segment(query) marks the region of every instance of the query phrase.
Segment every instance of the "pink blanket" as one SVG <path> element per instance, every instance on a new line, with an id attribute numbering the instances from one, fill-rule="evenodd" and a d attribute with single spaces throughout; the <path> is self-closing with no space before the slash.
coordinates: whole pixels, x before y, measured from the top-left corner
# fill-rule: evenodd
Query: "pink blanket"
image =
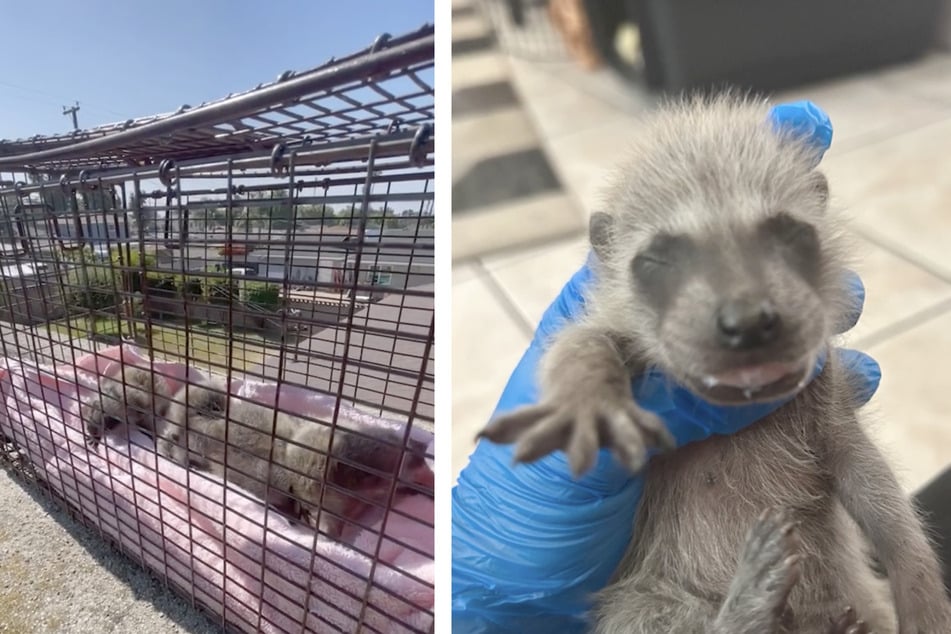
<path id="1" fill-rule="evenodd" d="M 14 442 L 44 481 L 91 521 L 155 571 L 187 591 L 238 628 L 250 632 L 300 632 L 302 623 L 312 632 L 355 631 L 362 618 L 363 631 L 394 633 L 428 631 L 433 620 L 434 584 L 433 541 L 433 498 L 419 494 L 396 497 L 387 513 L 376 509 L 360 520 L 367 529 L 348 536 L 346 544 L 328 540 L 302 525 L 291 524 L 252 496 L 214 476 L 185 469 L 155 453 L 149 437 L 136 430 L 108 435 L 96 453 L 88 451 L 78 414 L 79 399 L 95 391 L 96 374 L 115 374 L 120 356 L 127 363 L 148 367 L 150 363 L 132 348 L 118 347 L 80 358 L 76 367 L 38 368 L 10 359 L 0 359 L 0 431 Z M 280 386 L 280 409 L 331 421 L 334 399 L 290 386 Z M 272 405 L 278 391 L 274 384 L 237 381 L 238 395 Z M 405 429 L 403 424 L 380 419 L 342 405 L 337 423 L 387 426 Z M 181 384 L 194 370 L 179 364 L 155 363 L 153 368 Z M 410 434 L 432 448 L 432 435 L 414 427 Z M 421 480 L 432 487 L 431 469 Z"/>

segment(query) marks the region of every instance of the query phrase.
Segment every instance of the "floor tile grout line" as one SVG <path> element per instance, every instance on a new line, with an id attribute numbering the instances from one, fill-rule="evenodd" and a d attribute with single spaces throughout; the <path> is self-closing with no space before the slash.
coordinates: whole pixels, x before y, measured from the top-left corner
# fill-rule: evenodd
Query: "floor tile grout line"
<path id="1" fill-rule="evenodd" d="M 890 240 L 859 226 L 854 226 L 850 229 L 863 239 L 880 248 L 892 255 L 940 280 L 946 284 L 951 285 L 951 273 L 945 271 Z"/>
<path id="2" fill-rule="evenodd" d="M 453 115 L 453 126 L 457 122 L 469 124 L 484 124 L 486 119 L 493 115 L 510 115 L 524 109 L 518 104 L 502 106 L 479 110 L 457 116 Z M 536 137 L 534 147 L 539 146 L 540 139 Z M 454 173 L 453 177 L 455 180 L 456 176 Z"/>
<path id="3" fill-rule="evenodd" d="M 520 87 L 520 83 L 513 76 L 512 83 L 518 92 L 527 115 L 540 137 L 547 141 L 561 140 L 570 138 L 580 134 L 589 133 L 616 122 L 612 121 L 593 122 L 589 125 L 574 128 L 561 134 L 545 134 L 543 126 L 534 109 L 528 104 L 533 100 L 526 98 L 528 91 Z M 629 121 L 632 117 L 622 109 L 602 99 L 598 99 L 602 104 L 614 112 L 617 118 Z M 568 89 L 573 87 L 569 84 L 559 79 Z"/>
<path id="4" fill-rule="evenodd" d="M 495 277 L 493 273 L 487 268 L 481 258 L 479 258 L 476 265 L 480 272 L 480 277 L 485 281 L 486 285 L 490 292 L 498 301 L 501 307 L 506 314 L 515 321 L 520 330 L 531 340 L 534 336 L 535 327 L 530 322 L 528 318 L 519 308 L 512 297 L 508 294 Z"/>
<path id="5" fill-rule="evenodd" d="M 612 100 L 604 96 L 601 91 L 584 91 L 584 87 L 571 81 L 542 63 L 527 61 L 523 62 L 530 65 L 535 69 L 547 75 L 550 80 L 567 88 L 583 91 L 587 95 L 604 105 L 623 114 L 625 109 Z M 562 67 L 567 66 L 577 73 L 587 73 L 571 61 L 557 63 Z M 647 87 L 646 83 L 641 85 L 644 89 L 645 94 L 653 101 L 656 97 L 655 91 Z M 618 72 L 606 64 L 603 68 L 594 72 L 603 72 L 616 73 Z M 514 81 L 515 86 L 520 86 L 522 82 Z M 630 80 L 624 79 L 627 82 L 631 84 Z M 513 78 L 517 75 L 512 72 Z M 512 68 L 511 61 L 508 66 Z M 511 60 L 511 56 L 506 57 Z"/>
<path id="6" fill-rule="evenodd" d="M 512 259 L 512 265 L 537 256 L 540 253 L 531 253 L 550 248 L 557 248 L 575 240 L 587 236 L 587 231 L 583 228 L 567 231 L 561 234 L 541 237 L 536 240 L 528 239 L 518 244 L 503 247 L 482 253 L 478 257 L 483 260 L 483 266 L 485 266 L 484 260 L 490 258 L 507 258 Z M 493 273 L 493 269 L 485 268 L 489 273 Z"/>
<path id="7" fill-rule="evenodd" d="M 856 340 L 855 344 L 864 347 L 874 346 L 907 332 L 933 319 L 940 317 L 946 312 L 951 311 L 951 298 L 947 298 L 918 311 L 904 318 L 892 323 Z M 937 268 L 930 263 L 890 241 L 859 227 L 854 227 L 853 230 L 858 236 L 902 261 L 924 272 L 945 284 L 951 284 L 951 275 Z"/>
<path id="8" fill-rule="evenodd" d="M 521 142 L 500 135 L 502 141 L 496 142 L 494 148 L 485 152 L 458 152 L 465 157 L 459 159 L 475 166 L 482 162 L 488 161 L 514 153 L 521 152 L 527 152 L 537 149 L 545 154 L 544 158 L 551 164 L 551 160 L 542 146 L 542 139 L 536 135 Z M 457 121 L 475 127 L 484 124 L 486 119 L 491 118 L 482 113 L 461 117 Z M 517 113 L 521 110 L 516 106 L 512 106 L 495 110 L 491 114 L 497 117 L 510 116 Z M 453 186 L 468 174 L 469 170 L 462 170 L 462 173 L 452 173 Z"/>
<path id="9" fill-rule="evenodd" d="M 951 108 L 951 97 L 946 98 L 939 96 L 925 94 L 920 92 L 915 91 L 913 92 L 904 92 L 903 95 L 918 101 L 926 103 L 933 106 L 938 106 L 944 108 Z M 891 87 L 895 88 L 895 90 L 901 90 L 900 82 L 896 82 Z"/>
<path id="10" fill-rule="evenodd" d="M 540 249 L 550 245 L 555 246 L 573 239 L 584 236 L 588 231 L 582 227 L 578 229 L 566 230 L 565 232 L 552 235 L 541 236 L 536 238 L 529 237 L 507 245 L 482 251 L 453 260 L 453 266 L 460 264 L 473 264 L 477 260 L 499 257 L 513 257 L 524 251 Z M 569 197 L 566 189 L 560 194 Z M 485 269 L 490 273 L 490 269 Z"/>
<path id="11" fill-rule="evenodd" d="M 946 112 L 939 115 L 934 119 L 902 128 L 900 131 L 890 131 L 886 130 L 866 132 L 847 141 L 847 145 L 841 152 L 836 151 L 834 155 L 835 159 L 846 156 L 854 152 L 866 149 L 875 145 L 925 130 L 930 127 L 948 123 L 951 119 L 951 105 L 943 107 Z"/>
<path id="12" fill-rule="evenodd" d="M 575 211 L 583 220 L 585 216 L 585 206 L 581 204 L 573 188 L 569 186 L 564 177 L 564 171 L 560 166 L 548 142 L 548 135 L 544 134 L 537 117 L 528 105 L 527 92 L 517 79 L 514 70 L 511 56 L 507 54 L 496 44 L 492 49 L 501 55 L 503 64 L 506 68 L 506 78 L 515 91 L 519 101 L 513 108 L 519 109 L 524 113 L 532 128 L 532 132 L 538 147 L 554 172 L 559 185 L 559 192 L 567 197 Z M 475 254 L 464 259 L 466 262 L 474 261 L 491 277 L 491 272 L 486 269 L 481 259 L 486 256 L 499 254 L 536 245 L 542 245 L 553 240 L 550 236 L 539 240 L 523 240 L 499 250 Z M 497 287 L 498 291 L 514 309 L 522 324 L 528 324 L 527 318 L 517 308 L 501 287 Z M 567 87 L 571 86 L 546 71 L 544 72 Z M 557 239 L 565 239 L 571 235 L 567 231 L 565 236 L 558 236 Z M 492 283 L 497 284 L 493 276 Z"/>
<path id="13" fill-rule="evenodd" d="M 528 92 L 523 85 L 517 78 L 512 57 L 501 48 L 496 41 L 492 49 L 500 54 L 507 71 L 507 80 L 512 86 L 518 98 L 517 107 L 521 109 L 530 123 L 535 137 L 538 141 L 537 145 L 542 151 L 556 175 L 561 189 L 573 204 L 577 213 L 584 219 L 586 207 L 564 177 L 565 170 L 561 168 L 557 155 L 551 148 L 549 135 L 545 134 L 537 116 L 528 104 L 530 100 L 526 98 Z M 570 89 L 571 84 L 563 80 L 556 74 L 544 69 L 543 72 L 556 82 Z M 531 64 L 537 69 L 543 66 L 538 64 Z M 601 126 L 593 126 L 588 130 L 593 130 Z M 490 25 L 490 32 L 495 33 Z M 606 104 L 615 109 L 612 104 Z M 569 134 L 581 131 L 576 130 Z"/>
<path id="14" fill-rule="evenodd" d="M 566 172 L 558 154 L 553 150 L 552 145 L 553 138 L 549 135 L 543 133 L 542 127 L 535 113 L 528 107 L 525 92 L 515 79 L 513 74 L 513 84 L 520 96 L 522 102 L 522 106 L 525 110 L 539 139 L 539 146 L 543 151 L 561 183 L 564 192 L 584 221 L 587 216 L 587 207 L 578 195 L 575 189 L 565 176 Z M 584 129 L 589 132 L 600 128 L 604 123 Z M 582 131 L 576 130 L 571 133 L 559 136 L 560 139 Z"/>
<path id="15" fill-rule="evenodd" d="M 870 349 L 926 324 L 951 312 L 951 298 L 947 298 L 909 315 L 858 339 L 854 342 L 850 342 L 848 346 L 863 350 Z"/>

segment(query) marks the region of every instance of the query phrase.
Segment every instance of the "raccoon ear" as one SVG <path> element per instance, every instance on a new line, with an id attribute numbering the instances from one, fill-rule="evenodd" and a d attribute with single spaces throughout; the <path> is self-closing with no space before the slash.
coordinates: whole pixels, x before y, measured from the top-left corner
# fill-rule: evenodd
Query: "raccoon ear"
<path id="1" fill-rule="evenodd" d="M 596 255 L 602 260 L 606 260 L 610 254 L 611 240 L 614 221 L 613 217 L 606 213 L 602 212 L 593 212 L 589 222 L 589 241 Z"/>
<path id="2" fill-rule="evenodd" d="M 811 174 L 812 185 L 820 200 L 824 208 L 828 206 L 829 196 L 829 188 L 828 181 L 825 175 L 817 170 L 814 170 Z"/>

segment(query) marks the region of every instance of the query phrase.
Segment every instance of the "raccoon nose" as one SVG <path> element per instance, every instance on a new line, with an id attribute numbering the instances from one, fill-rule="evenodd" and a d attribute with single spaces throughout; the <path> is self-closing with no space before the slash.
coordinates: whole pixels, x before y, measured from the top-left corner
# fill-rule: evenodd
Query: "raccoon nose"
<path id="1" fill-rule="evenodd" d="M 781 332 L 781 320 L 771 302 L 767 300 L 734 299 L 723 303 L 717 313 L 717 323 L 719 342 L 725 347 L 733 349 L 746 349 L 764 346 L 774 341 Z"/>

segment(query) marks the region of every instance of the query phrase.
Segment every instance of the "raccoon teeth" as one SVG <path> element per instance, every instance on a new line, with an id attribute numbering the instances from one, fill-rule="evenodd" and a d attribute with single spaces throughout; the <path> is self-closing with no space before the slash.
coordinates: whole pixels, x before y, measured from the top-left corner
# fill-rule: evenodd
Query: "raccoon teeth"
<path id="1" fill-rule="evenodd" d="M 753 392 L 763 387 L 781 379 L 795 371 L 795 367 L 787 363 L 772 362 L 736 369 L 713 376 L 718 384 L 723 384 Z"/>
<path id="2" fill-rule="evenodd" d="M 705 387 L 710 388 L 717 386 L 720 382 L 715 376 L 711 375 L 705 375 L 700 379 Z"/>

